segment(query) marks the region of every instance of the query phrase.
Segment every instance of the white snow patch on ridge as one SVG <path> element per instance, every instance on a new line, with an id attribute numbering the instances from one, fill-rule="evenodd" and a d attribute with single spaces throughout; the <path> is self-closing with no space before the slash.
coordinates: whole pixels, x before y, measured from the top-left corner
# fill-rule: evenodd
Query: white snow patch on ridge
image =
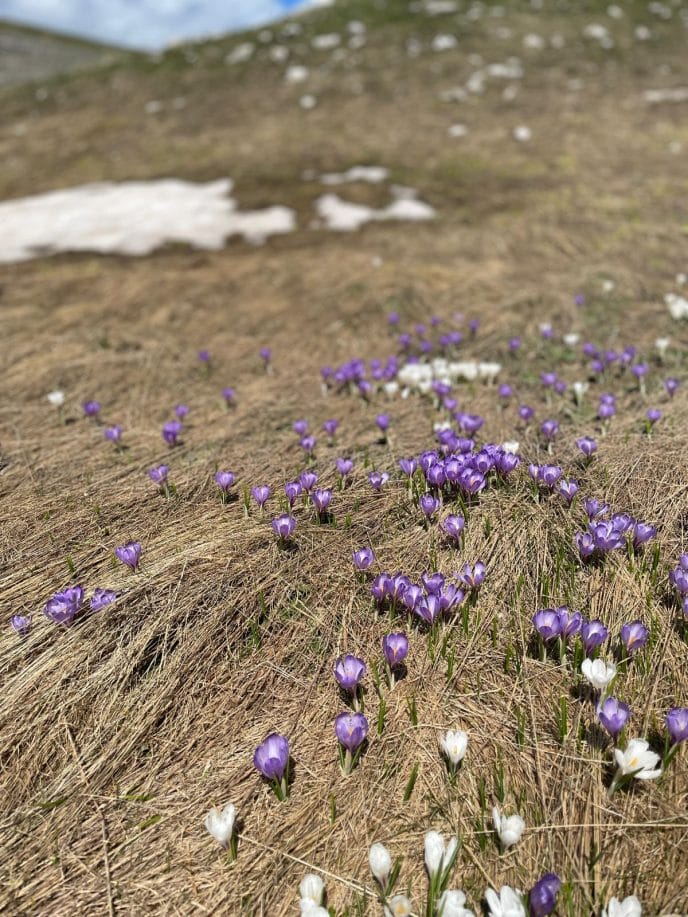
<path id="1" fill-rule="evenodd" d="M 368 222 L 393 220 L 420 221 L 432 219 L 435 215 L 434 209 L 429 205 L 415 198 L 416 193 L 411 189 L 392 187 L 394 201 L 386 207 L 377 209 L 343 200 L 336 194 L 330 193 L 321 196 L 316 202 L 316 210 L 328 229 L 336 231 L 355 231 Z"/>
<path id="2" fill-rule="evenodd" d="M 14 262 L 52 253 L 85 251 L 143 256 L 169 242 L 187 243 L 197 248 L 218 250 L 229 236 L 240 235 L 248 242 L 260 244 L 272 235 L 293 232 L 296 228 L 295 212 L 288 207 L 277 206 L 251 211 L 238 211 L 236 202 L 230 195 L 234 184 L 228 179 L 201 184 L 172 179 L 150 181 L 91 184 L 0 203 L 0 262 Z"/>

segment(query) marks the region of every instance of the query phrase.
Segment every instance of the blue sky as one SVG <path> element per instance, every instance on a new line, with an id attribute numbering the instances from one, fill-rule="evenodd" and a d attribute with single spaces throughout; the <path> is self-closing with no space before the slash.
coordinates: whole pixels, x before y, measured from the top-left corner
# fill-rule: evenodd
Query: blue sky
<path id="1" fill-rule="evenodd" d="M 152 50 L 157 49 L 172 41 L 261 25 L 285 15 L 288 10 L 307 4 L 309 0 L 0 0 L 0 17 L 28 24 L 80 35 L 110 43 Z"/>

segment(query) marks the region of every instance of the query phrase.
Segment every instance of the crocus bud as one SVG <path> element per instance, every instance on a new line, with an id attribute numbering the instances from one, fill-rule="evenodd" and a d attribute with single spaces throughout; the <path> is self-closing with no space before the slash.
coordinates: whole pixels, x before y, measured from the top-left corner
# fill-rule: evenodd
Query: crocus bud
<path id="1" fill-rule="evenodd" d="M 532 917 L 547 917 L 555 910 L 557 896 L 561 885 L 561 881 L 557 875 L 553 873 L 547 873 L 539 880 L 531 890 L 529 897 L 529 901 Z"/>
<path id="2" fill-rule="evenodd" d="M 392 861 L 390 853 L 384 845 L 380 843 L 375 843 L 370 847 L 369 854 L 369 865 L 372 874 L 384 891 L 386 887 L 392 867 Z"/>
<path id="3" fill-rule="evenodd" d="M 228 804 L 220 811 L 218 808 L 214 807 L 209 811 L 205 819 L 205 827 L 211 835 L 222 847 L 228 848 L 232 838 L 236 817 L 236 807 L 232 804 Z"/>
<path id="4" fill-rule="evenodd" d="M 412 912 L 412 904 L 409 898 L 404 895 L 396 895 L 388 899 L 384 907 L 384 913 L 385 917 L 409 917 Z"/>
<path id="5" fill-rule="evenodd" d="M 508 817 L 501 814 L 498 808 L 494 807 L 492 811 L 492 816 L 495 829 L 503 849 L 506 849 L 519 841 L 525 828 L 525 821 L 517 814 Z"/>
<path id="6" fill-rule="evenodd" d="M 424 840 L 424 849 L 425 863 L 429 876 L 432 878 L 437 875 L 440 869 L 444 872 L 452 862 L 456 852 L 458 841 L 456 837 L 450 839 L 446 846 L 442 835 L 435 831 L 430 831 L 426 833 Z"/>
<path id="7" fill-rule="evenodd" d="M 465 907 L 466 899 L 464 892 L 457 890 L 446 890 L 440 897 L 437 908 L 437 913 L 442 915 L 442 917 L 474 917 L 473 911 Z"/>
<path id="8" fill-rule="evenodd" d="M 316 905 L 321 905 L 323 900 L 325 889 L 325 884 L 322 878 L 318 874 L 309 873 L 304 876 L 299 885 L 299 891 L 301 899 L 309 901 Z"/>
<path id="9" fill-rule="evenodd" d="M 606 908 L 601 911 L 601 917 L 641 917 L 642 913 L 642 907 L 638 898 L 634 894 L 621 900 L 615 897 L 610 900 Z"/>
<path id="10" fill-rule="evenodd" d="M 64 392 L 58 390 L 54 390 L 47 394 L 47 399 L 52 406 L 57 408 L 61 407 L 64 403 Z"/>

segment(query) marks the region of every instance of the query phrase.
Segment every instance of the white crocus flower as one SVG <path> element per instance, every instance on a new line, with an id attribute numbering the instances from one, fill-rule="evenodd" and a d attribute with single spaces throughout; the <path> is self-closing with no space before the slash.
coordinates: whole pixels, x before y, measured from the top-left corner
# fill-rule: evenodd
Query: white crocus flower
<path id="1" fill-rule="evenodd" d="M 655 346 L 659 354 L 660 358 L 664 358 L 670 344 L 670 339 L 667 337 L 660 337 L 655 340 Z"/>
<path id="2" fill-rule="evenodd" d="M 573 392 L 576 403 L 579 407 L 582 402 L 584 396 L 589 388 L 589 383 L 581 381 L 578 381 L 573 383 L 571 387 Z"/>
<path id="3" fill-rule="evenodd" d="M 55 390 L 47 393 L 47 399 L 52 406 L 57 407 L 61 407 L 64 403 L 65 397 L 63 391 L 59 390 Z"/>
<path id="4" fill-rule="evenodd" d="M 494 807 L 492 811 L 492 816 L 495 829 L 503 848 L 506 849 L 519 841 L 525 828 L 525 821 L 517 814 L 508 817 L 501 814 L 498 808 Z"/>
<path id="5" fill-rule="evenodd" d="M 439 741 L 441 749 L 453 767 L 455 768 L 464 757 L 467 749 L 468 741 L 468 735 L 464 732 L 460 730 L 454 731 L 450 730 L 445 735 L 441 737 Z"/>
<path id="6" fill-rule="evenodd" d="M 601 917 L 641 917 L 642 913 L 642 907 L 638 898 L 634 895 L 627 897 L 622 901 L 615 897 L 610 900 L 607 906 L 602 912 Z"/>
<path id="7" fill-rule="evenodd" d="M 371 872 L 382 888 L 385 889 L 392 867 L 392 861 L 391 856 L 387 848 L 381 843 L 375 843 L 370 847 L 369 854 L 369 864 Z"/>
<path id="8" fill-rule="evenodd" d="M 232 839 L 236 818 L 236 807 L 232 804 L 228 804 L 220 811 L 218 808 L 214 807 L 209 811 L 205 819 L 205 827 L 214 839 L 224 848 L 228 848 Z"/>
<path id="9" fill-rule="evenodd" d="M 424 843 L 425 865 L 431 878 L 436 876 L 441 868 L 443 871 L 451 864 L 456 852 L 458 841 L 456 837 L 450 839 L 446 845 L 443 836 L 439 833 L 435 831 L 428 831 L 425 836 Z"/>
<path id="10" fill-rule="evenodd" d="M 518 453 L 520 445 L 518 441 L 506 441 L 501 444 L 502 449 L 506 452 L 514 454 Z"/>
<path id="11" fill-rule="evenodd" d="M 300 909 L 301 917 L 330 917 L 329 912 L 326 908 L 315 903 L 309 899 L 301 899 L 300 904 Z"/>
<path id="12" fill-rule="evenodd" d="M 618 769 L 618 776 L 632 776 L 641 780 L 650 780 L 659 777 L 663 771 L 656 766 L 661 762 L 659 756 L 649 749 L 649 743 L 642 739 L 631 739 L 624 750 L 615 749 L 614 754 Z"/>
<path id="13" fill-rule="evenodd" d="M 482 362 L 478 364 L 478 373 L 479 377 L 489 382 L 493 382 L 501 370 L 501 364 L 494 362 Z"/>
<path id="14" fill-rule="evenodd" d="M 565 345 L 572 348 L 576 346 L 580 340 L 580 334 L 576 333 L 568 333 L 563 336 L 563 341 Z"/>
<path id="15" fill-rule="evenodd" d="M 395 396 L 399 391 L 399 385 L 396 381 L 391 381 L 383 384 L 383 389 L 386 395 L 391 398 Z"/>
<path id="16" fill-rule="evenodd" d="M 412 905 L 410 899 L 404 895 L 395 895 L 387 900 L 384 909 L 384 913 L 385 917 L 408 917 L 412 912 Z"/>
<path id="17" fill-rule="evenodd" d="M 299 891 L 302 901 L 308 901 L 315 905 L 321 905 L 325 890 L 325 884 L 322 878 L 316 874 L 311 873 L 305 875 L 299 886 Z"/>
<path id="18" fill-rule="evenodd" d="M 617 670 L 614 663 L 598 659 L 593 660 L 586 658 L 581 665 L 581 672 L 595 690 L 601 691 L 605 691 L 609 686 L 615 677 Z"/>
<path id="19" fill-rule="evenodd" d="M 509 886 L 502 886 L 498 895 L 494 890 L 490 889 L 486 890 L 485 897 L 488 908 L 489 917 L 527 917 L 526 911 L 523 902 L 523 893 L 518 889 L 514 889 Z"/>
<path id="20" fill-rule="evenodd" d="M 466 896 L 462 891 L 456 890 L 447 890 L 441 895 L 437 908 L 437 914 L 443 917 L 474 917 L 474 912 L 464 906 L 466 902 Z"/>

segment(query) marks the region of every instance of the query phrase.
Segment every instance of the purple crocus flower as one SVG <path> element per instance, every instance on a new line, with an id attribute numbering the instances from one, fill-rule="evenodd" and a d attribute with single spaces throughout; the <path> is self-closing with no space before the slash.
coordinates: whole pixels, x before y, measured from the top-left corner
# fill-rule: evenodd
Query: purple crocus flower
<path id="1" fill-rule="evenodd" d="M 401 664 L 408 654 L 409 646 L 409 642 L 407 636 L 402 633 L 392 633 L 383 637 L 382 643 L 383 653 L 387 664 L 391 670 Z"/>
<path id="2" fill-rule="evenodd" d="M 376 601 L 380 604 L 384 603 L 390 594 L 391 579 L 388 573 L 381 573 L 372 580 L 371 587 L 371 593 Z"/>
<path id="3" fill-rule="evenodd" d="M 121 425 L 114 425 L 105 428 L 104 433 L 105 438 L 111 442 L 115 444 L 119 444 L 121 440 L 122 433 L 123 431 Z"/>
<path id="4" fill-rule="evenodd" d="M 404 475 L 411 477 L 415 472 L 418 466 L 418 461 L 414 458 L 407 459 L 399 459 L 399 465 L 401 470 Z"/>
<path id="5" fill-rule="evenodd" d="M 555 910 L 558 893 L 562 884 L 559 877 L 553 873 L 547 873 L 534 885 L 529 894 L 529 906 L 532 917 L 548 917 Z"/>
<path id="6" fill-rule="evenodd" d="M 526 424 L 533 418 L 534 414 L 534 409 L 530 406 L 524 404 L 519 406 L 518 410 L 518 414 L 521 420 Z"/>
<path id="7" fill-rule="evenodd" d="M 334 675 L 337 682 L 344 691 L 355 693 L 362 679 L 366 674 L 367 668 L 365 662 L 361 659 L 351 654 L 347 654 L 338 659 L 334 668 Z"/>
<path id="8" fill-rule="evenodd" d="M 413 612 L 418 604 L 424 597 L 422 588 L 418 585 L 412 582 L 405 590 L 402 600 L 404 605 L 411 611 Z"/>
<path id="9" fill-rule="evenodd" d="M 540 378 L 543 388 L 552 388 L 558 380 L 557 372 L 544 372 L 540 374 Z"/>
<path id="10" fill-rule="evenodd" d="M 389 325 L 394 326 L 398 325 L 400 321 L 400 315 L 398 311 L 393 311 L 388 314 L 387 319 Z"/>
<path id="11" fill-rule="evenodd" d="M 441 527 L 449 539 L 457 543 L 460 542 L 465 525 L 465 520 L 463 516 L 456 514 L 451 514 L 441 523 Z"/>
<path id="12" fill-rule="evenodd" d="M 315 487 L 318 480 L 318 476 L 316 472 L 307 469 L 306 471 L 302 472 L 299 478 L 300 483 L 306 493 L 310 493 Z"/>
<path id="13" fill-rule="evenodd" d="M 439 594 L 445 583 L 445 578 L 443 574 L 438 572 L 430 574 L 430 573 L 425 572 L 421 575 L 421 579 L 426 592 L 429 594 Z"/>
<path id="14" fill-rule="evenodd" d="M 625 530 L 618 525 L 614 525 L 613 521 L 606 521 L 590 522 L 588 529 L 594 540 L 595 549 L 602 553 L 606 553 L 624 547 L 626 542 L 625 537 Z"/>
<path id="15" fill-rule="evenodd" d="M 508 348 L 510 352 L 514 353 L 520 349 L 521 345 L 521 338 L 516 336 L 511 338 L 510 337 L 508 344 Z"/>
<path id="16" fill-rule="evenodd" d="M 386 472 L 371 471 L 368 476 L 368 480 L 371 486 L 376 492 L 380 492 L 385 483 L 389 480 L 389 474 Z"/>
<path id="17" fill-rule="evenodd" d="M 540 429 L 546 440 L 553 440 L 556 436 L 559 430 L 559 423 L 554 419 L 548 419 L 542 422 Z"/>
<path id="18" fill-rule="evenodd" d="M 303 487 L 299 481 L 294 481 L 288 482 L 284 485 L 284 490 L 290 507 L 293 507 L 297 499 L 303 491 Z"/>
<path id="19" fill-rule="evenodd" d="M 277 733 L 272 733 L 256 748 L 253 758 L 254 767 L 267 779 L 273 781 L 282 781 L 286 773 L 289 761 L 289 744 L 287 738 Z"/>
<path id="20" fill-rule="evenodd" d="M 303 419 L 300 419 L 293 422 L 292 427 L 293 431 L 301 438 L 307 434 L 309 430 L 309 424 L 307 420 Z"/>
<path id="21" fill-rule="evenodd" d="M 677 745 L 688 739 L 688 708 L 682 707 L 677 707 L 670 710 L 667 715 L 665 720 L 670 739 L 672 745 Z"/>
<path id="22" fill-rule="evenodd" d="M 101 410 L 101 403 L 95 400 L 88 400 L 82 405 L 83 411 L 85 416 L 93 418 L 93 417 L 97 417 Z"/>
<path id="23" fill-rule="evenodd" d="M 577 532 L 575 536 L 575 541 L 581 557 L 584 560 L 591 558 L 595 552 L 595 543 L 592 535 L 588 532 Z"/>
<path id="24" fill-rule="evenodd" d="M 434 594 L 430 594 L 421 599 L 414 605 L 413 612 L 428 624 L 432 626 L 439 615 L 442 611 L 442 604 L 438 595 Z"/>
<path id="25" fill-rule="evenodd" d="M 590 458 L 597 450 L 597 444 L 594 438 L 588 437 L 582 437 L 576 440 L 576 444 L 579 449 L 586 458 Z"/>
<path id="26" fill-rule="evenodd" d="M 168 466 L 164 465 L 160 465 L 150 469 L 148 473 L 150 479 L 155 483 L 162 486 L 166 484 L 169 470 Z"/>
<path id="27" fill-rule="evenodd" d="M 462 431 L 468 436 L 474 435 L 484 424 L 484 418 L 476 414 L 473 414 L 460 412 L 456 417 L 457 420 Z"/>
<path id="28" fill-rule="evenodd" d="M 294 532 L 296 525 L 296 519 L 292 516 L 288 514 L 281 514 L 273 519 L 271 523 L 273 531 L 281 541 L 286 541 L 290 539 Z"/>
<path id="29" fill-rule="evenodd" d="M 624 728 L 630 716 L 630 709 L 628 705 L 610 696 L 597 706 L 597 715 L 600 722 L 604 728 L 611 736 L 616 741 L 619 735 Z"/>
<path id="30" fill-rule="evenodd" d="M 675 587 L 681 596 L 688 596 L 688 571 L 681 562 L 669 575 L 669 580 Z"/>
<path id="31" fill-rule="evenodd" d="M 581 612 L 570 612 L 565 605 L 556 609 L 559 620 L 560 631 L 563 638 L 567 640 L 579 634 L 583 623 L 583 618 Z"/>
<path id="32" fill-rule="evenodd" d="M 268 347 L 264 347 L 259 350 L 259 355 L 266 367 L 270 364 L 271 359 L 272 355 L 272 350 Z"/>
<path id="33" fill-rule="evenodd" d="M 338 458 L 335 463 L 338 471 L 342 479 L 349 475 L 353 468 L 353 460 L 346 458 Z"/>
<path id="34" fill-rule="evenodd" d="M 236 394 L 235 389 L 231 387 L 226 387 L 222 389 L 222 396 L 227 406 L 231 405 L 235 402 Z"/>
<path id="35" fill-rule="evenodd" d="M 498 395 L 500 399 L 504 400 L 508 400 L 513 394 L 513 390 L 512 386 L 506 383 L 502 383 L 498 389 Z"/>
<path id="36" fill-rule="evenodd" d="M 484 582 L 486 575 L 486 565 L 481 561 L 477 561 L 474 567 L 466 563 L 456 578 L 470 589 L 478 589 Z"/>
<path id="37" fill-rule="evenodd" d="M 539 327 L 541 337 L 545 340 L 550 340 L 553 336 L 553 329 L 550 323 L 542 323 Z"/>
<path id="38" fill-rule="evenodd" d="M 108 605 L 112 603 L 117 599 L 117 595 L 115 591 L 101 588 L 95 590 L 89 604 L 91 611 L 96 612 L 101 610 Z"/>
<path id="39" fill-rule="evenodd" d="M 311 500 L 319 515 L 325 513 L 330 504 L 333 495 L 331 489 L 315 489 L 311 495 Z"/>
<path id="40" fill-rule="evenodd" d="M 198 358 L 200 362 L 206 365 L 210 363 L 211 356 L 209 351 L 207 349 L 203 349 L 198 352 Z"/>
<path id="41" fill-rule="evenodd" d="M 607 513 L 609 509 L 609 506 L 595 498 L 586 498 L 584 503 L 586 512 L 590 520 L 592 520 Z"/>
<path id="42" fill-rule="evenodd" d="M 390 423 L 390 419 L 389 415 L 383 413 L 376 416 L 375 421 L 379 429 L 384 435 L 389 427 Z"/>
<path id="43" fill-rule="evenodd" d="M 539 481 L 546 487 L 553 490 L 563 473 L 561 466 L 548 465 L 541 465 L 539 471 Z"/>
<path id="44" fill-rule="evenodd" d="M 251 488 L 251 493 L 258 506 L 259 506 L 262 510 L 271 495 L 271 490 L 269 486 L 265 485 L 260 485 Z"/>
<path id="45" fill-rule="evenodd" d="M 658 409 L 654 408 L 647 409 L 647 411 L 645 416 L 649 424 L 653 425 L 660 420 L 662 416 L 662 412 Z"/>
<path id="46" fill-rule="evenodd" d="M 177 446 L 179 436 L 182 430 L 182 423 L 177 420 L 173 421 L 170 421 L 164 424 L 162 430 L 162 436 L 164 440 L 169 446 Z"/>
<path id="47" fill-rule="evenodd" d="M 236 477 L 234 473 L 230 471 L 223 471 L 221 470 L 216 472 L 214 479 L 223 494 L 226 494 L 236 481 Z"/>
<path id="48" fill-rule="evenodd" d="M 571 505 L 572 501 L 579 489 L 578 485 L 574 480 L 559 480 L 558 491 L 564 498 L 569 505 Z"/>
<path id="49" fill-rule="evenodd" d="M 585 649 L 586 655 L 590 655 L 592 651 L 606 641 L 608 634 L 608 629 L 599 619 L 584 622 L 581 627 L 581 638 Z"/>
<path id="50" fill-rule="evenodd" d="M 369 548 L 364 547 L 354 551 L 352 556 L 355 568 L 359 571 L 364 571 L 368 569 L 374 561 L 375 559 L 373 551 Z"/>
<path id="51" fill-rule="evenodd" d="M 669 398 L 673 398 L 674 395 L 679 386 L 679 380 L 670 377 L 664 380 L 664 387 L 669 397 Z"/>
<path id="52" fill-rule="evenodd" d="M 82 606 L 84 595 L 84 589 L 79 585 L 56 593 L 48 600 L 43 610 L 44 615 L 57 624 L 69 625 Z"/>
<path id="53" fill-rule="evenodd" d="M 337 739 L 346 751 L 353 754 L 362 744 L 366 738 L 368 731 L 368 722 L 365 716 L 359 712 L 341 713 L 335 718 L 335 731 Z"/>
<path id="54" fill-rule="evenodd" d="M 142 551 L 142 545 L 138 542 L 129 542 L 124 545 L 116 548 L 114 552 L 116 557 L 124 564 L 134 571 L 138 568 Z"/>
<path id="55" fill-rule="evenodd" d="M 304 451 L 310 456 L 313 452 L 317 443 L 315 436 L 311 435 L 307 435 L 301 439 L 299 444 Z"/>
<path id="56" fill-rule="evenodd" d="M 174 410 L 176 415 L 179 420 L 183 420 L 187 416 L 189 412 L 189 407 L 186 405 L 181 403 L 176 405 Z"/>
<path id="57" fill-rule="evenodd" d="M 429 519 L 439 511 L 441 504 L 439 499 L 431 494 L 425 494 L 420 497 L 419 504 L 421 510 L 427 519 Z"/>
<path id="58" fill-rule="evenodd" d="M 616 411 L 615 405 L 611 403 L 600 403 L 598 409 L 598 418 L 601 420 L 606 420 L 610 418 L 615 415 Z"/>
<path id="59" fill-rule="evenodd" d="M 428 483 L 431 487 L 440 488 L 446 483 L 446 474 L 443 462 L 439 461 L 432 464 L 428 469 L 426 473 L 426 478 Z"/>
<path id="60" fill-rule="evenodd" d="M 339 425 L 339 421 L 335 419 L 328 419 L 323 423 L 322 427 L 324 431 L 329 437 L 333 438 L 335 435 Z"/>
<path id="61" fill-rule="evenodd" d="M 544 642 L 548 642 L 561 636 L 562 632 L 562 621 L 557 611 L 553 609 L 543 609 L 536 612 L 533 617 L 533 624 L 536 631 Z"/>
<path id="62" fill-rule="evenodd" d="M 626 650 L 629 655 L 643 648 L 647 643 L 649 636 L 649 631 L 640 619 L 623 625 L 620 632 L 621 640 Z"/>
<path id="63" fill-rule="evenodd" d="M 17 634 L 21 636 L 26 636 L 29 632 L 31 628 L 31 616 L 27 615 L 13 614 L 10 619 L 10 625 Z"/>

